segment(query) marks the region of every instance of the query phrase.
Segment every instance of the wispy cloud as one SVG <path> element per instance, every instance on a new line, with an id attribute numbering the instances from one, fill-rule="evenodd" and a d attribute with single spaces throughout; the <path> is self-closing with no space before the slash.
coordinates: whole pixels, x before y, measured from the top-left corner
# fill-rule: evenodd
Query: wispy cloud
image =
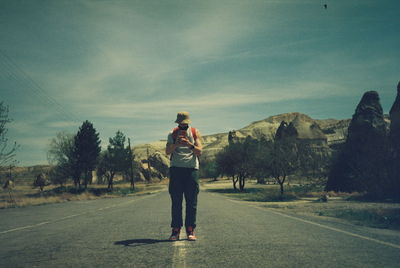
<path id="1" fill-rule="evenodd" d="M 204 94 L 200 93 L 195 96 L 186 96 L 180 97 L 172 96 L 167 99 L 163 99 L 146 101 L 128 101 L 120 103 L 93 103 L 80 108 L 87 110 L 86 114 L 96 115 L 97 117 L 126 118 L 150 118 L 148 117 L 158 118 L 163 115 L 174 113 L 178 110 L 205 111 L 215 109 L 223 109 L 227 107 L 233 107 L 246 106 L 256 104 L 269 103 L 294 100 L 295 99 L 301 99 L 314 98 L 340 95 L 348 91 L 346 87 L 337 91 L 337 85 L 333 84 L 318 82 L 300 82 L 293 83 L 285 87 L 264 87 L 260 88 L 259 85 L 254 87 L 244 84 L 240 86 L 236 85 L 229 85 L 222 88 L 213 88 L 211 93 Z"/>
<path id="2" fill-rule="evenodd" d="M 306 112 L 313 111 L 306 100 L 321 99 L 335 107 L 329 111 L 341 110 L 340 103 L 329 103 L 332 98 L 361 96 L 362 91 L 389 84 L 398 77 L 400 39 L 397 30 L 400 26 L 396 9 L 398 3 L 394 1 L 379 2 L 367 0 L 361 5 L 353 1 L 330 3 L 328 10 L 324 10 L 321 3 L 314 1 L 277 0 L 265 1 L 116 1 L 77 1 L 73 3 L 62 1 L 50 3 L 33 0 L 17 9 L 6 1 L 4 5 L 4 19 L 0 29 L 4 36 L 0 48 L 8 53 L 59 105 L 52 103 L 45 96 L 29 88 L 27 81 L 20 77 L 10 79 L 1 75 L 1 85 L 5 90 L 15 120 L 10 126 L 10 135 L 25 146 L 36 144 L 31 154 L 42 154 L 48 137 L 54 137 L 58 131 L 76 132 L 83 120 L 92 120 L 105 141 L 119 129 L 142 143 L 164 135 L 178 110 L 190 110 L 201 128 L 208 133 L 239 127 L 255 120 L 264 118 L 276 112 L 290 112 L 295 108 Z M 325 110 L 318 113 L 325 117 L 333 117 L 344 113 L 324 114 Z M 277 107 L 284 102 L 300 104 L 288 107 Z M 4 71 L 10 71 L 9 67 L 2 67 Z M 27 159 L 27 153 L 20 153 Z"/>
<path id="3" fill-rule="evenodd" d="M 54 121 L 56 122 L 51 122 L 47 123 L 47 126 L 51 128 L 62 129 L 70 128 L 72 127 L 76 127 L 77 123 L 72 121 Z"/>
<path id="4" fill-rule="evenodd" d="M 26 137 L 18 140 L 18 144 L 19 144 L 22 146 L 27 146 L 32 147 L 43 148 L 44 143 L 45 144 L 49 144 L 51 139 L 54 137 L 50 136 L 46 137 L 40 136 L 42 137 Z"/>

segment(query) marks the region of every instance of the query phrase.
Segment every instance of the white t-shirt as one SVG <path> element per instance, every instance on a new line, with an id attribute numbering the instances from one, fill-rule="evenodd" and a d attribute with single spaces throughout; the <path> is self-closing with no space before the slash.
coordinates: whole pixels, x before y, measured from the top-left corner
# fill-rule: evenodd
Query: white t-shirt
<path id="1" fill-rule="evenodd" d="M 193 150 L 188 147 L 177 147 L 171 156 L 171 161 L 170 166 L 173 167 L 177 167 L 190 168 L 199 169 L 199 162 L 198 157 L 194 154 Z M 190 142 L 194 144 L 195 143 L 194 136 L 193 138 L 191 127 L 189 127 L 186 131 L 186 135 Z M 172 135 L 173 131 L 172 131 L 168 134 L 167 143 L 168 144 L 174 144 L 175 142 L 173 139 Z M 178 131 L 182 131 L 184 130 L 180 130 Z"/>

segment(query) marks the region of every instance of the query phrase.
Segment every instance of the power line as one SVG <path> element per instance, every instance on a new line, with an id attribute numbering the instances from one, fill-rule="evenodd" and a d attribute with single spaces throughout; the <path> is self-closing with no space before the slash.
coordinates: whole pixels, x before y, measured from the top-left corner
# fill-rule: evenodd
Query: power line
<path id="1" fill-rule="evenodd" d="M 13 80 L 13 81 L 17 87 L 22 88 L 28 91 L 28 93 L 31 93 L 35 99 L 39 101 L 45 107 L 53 106 L 54 108 L 61 117 L 61 119 L 69 121 L 72 119 L 68 116 L 56 106 L 48 99 L 42 96 L 38 91 L 26 84 L 26 81 L 25 81 L 19 77 L 16 73 L 11 70 L 9 66 L 5 65 L 4 62 L 0 62 L 0 67 L 3 67 L 2 73 L 8 74 L 7 78 Z M 33 99 L 29 99 L 30 102 L 33 103 Z"/>
<path id="2" fill-rule="evenodd" d="M 38 96 L 42 96 L 47 102 L 47 104 L 51 104 L 65 119 L 78 122 L 80 121 L 75 115 L 67 111 L 56 99 L 51 96 L 27 73 L 11 58 L 5 53 L 0 48 L 0 55 L 5 61 L 1 61 L 6 69 L 16 81 L 21 83 L 25 82 L 29 87 L 23 86 L 23 88 L 27 88 L 37 95 L 40 100 L 43 100 Z"/>
<path id="3" fill-rule="evenodd" d="M 57 111 L 69 120 L 79 121 L 75 116 L 66 111 L 62 105 L 56 100 L 52 97 L 36 82 L 20 67 L 15 62 L 0 49 L 0 53 L 7 61 L 3 62 L 6 63 L 9 69 L 17 81 L 21 81 L 20 78 L 27 83 L 29 89 L 35 93 L 43 97 L 47 102 L 55 107 Z M 41 100 L 43 98 L 38 98 Z"/>
<path id="4" fill-rule="evenodd" d="M 33 88 L 26 84 L 26 82 L 17 75 L 12 69 L 12 68 L 3 61 L 0 61 L 0 68 L 2 64 L 2 73 L 7 75 L 9 76 L 4 76 L 8 79 L 10 79 L 20 88 L 22 88 L 26 90 L 29 90 L 30 93 L 33 93 L 33 96 L 42 103 L 42 104 L 47 106 L 53 104 L 46 98 L 41 98 L 39 92 Z M 66 118 L 64 114 L 62 115 Z"/>
<path id="5" fill-rule="evenodd" d="M 37 91 L 32 88 L 27 86 L 22 79 L 15 74 L 11 68 L 9 64 L 8 66 L 7 63 L 3 61 L 0 61 L 0 64 L 3 66 L 1 74 L 5 74 L 8 76 L 3 76 L 8 79 L 12 79 L 17 85 L 18 86 L 25 89 L 28 89 L 33 92 L 35 97 L 41 102 L 46 105 L 51 104 L 48 100 L 46 103 L 46 99 L 40 98 L 38 96 Z"/>

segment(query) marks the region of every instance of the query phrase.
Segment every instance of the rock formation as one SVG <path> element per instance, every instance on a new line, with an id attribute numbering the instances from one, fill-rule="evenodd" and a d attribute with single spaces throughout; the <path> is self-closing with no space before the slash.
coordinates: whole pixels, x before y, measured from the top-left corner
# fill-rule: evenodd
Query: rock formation
<path id="1" fill-rule="evenodd" d="M 276 133 L 275 138 L 277 140 L 286 140 L 286 142 L 295 142 L 297 154 L 296 158 L 300 163 L 299 169 L 302 173 L 307 174 L 313 173 L 315 176 L 318 172 L 322 176 L 323 172 L 325 175 L 331 158 L 331 150 L 328 146 L 327 142 L 327 138 L 317 123 L 310 118 L 302 116 L 297 116 L 288 124 L 284 121 L 282 121 Z"/>
<path id="2" fill-rule="evenodd" d="M 378 93 L 375 91 L 367 91 L 363 96 L 361 100 L 356 109 L 355 113 L 352 118 L 348 131 L 348 140 L 351 140 L 351 142 L 358 142 L 369 141 L 368 139 L 374 138 L 374 136 L 381 137 L 386 135 L 386 125 Z"/>
<path id="3" fill-rule="evenodd" d="M 156 152 L 150 156 L 148 160 L 150 163 L 151 167 L 152 167 L 156 170 L 158 174 L 157 175 L 158 178 L 163 178 L 168 177 L 170 161 L 166 156 L 161 154 L 160 152 Z"/>
<path id="4" fill-rule="evenodd" d="M 289 133 L 293 131 L 288 131 L 288 126 L 287 122 L 283 120 L 280 124 L 277 130 L 275 135 L 275 139 L 280 140 L 286 138 L 290 136 L 291 137 L 296 137 L 297 135 L 297 133 L 293 132 L 294 133 Z"/>
<path id="5" fill-rule="evenodd" d="M 236 131 L 234 130 L 230 131 L 229 130 L 228 137 L 228 143 L 231 144 L 236 143 L 238 139 L 236 133 Z"/>
<path id="6" fill-rule="evenodd" d="M 375 193 L 379 191 L 379 184 L 384 182 L 384 170 L 386 154 L 386 125 L 378 93 L 375 91 L 368 91 L 363 96 L 355 111 L 348 129 L 348 135 L 347 140 L 344 146 L 332 168 L 328 179 L 327 190 L 344 191 L 350 192 L 355 191 L 367 191 Z"/>
<path id="7" fill-rule="evenodd" d="M 285 135 L 295 136 L 305 142 L 309 142 L 316 150 L 323 148 L 323 151 L 329 150 L 326 145 L 327 142 L 330 147 L 332 140 L 341 144 L 345 141 L 344 135 L 350 122 L 350 119 L 341 120 L 331 119 L 324 119 L 316 120 L 302 113 L 295 112 L 271 116 L 265 119 L 254 122 L 243 128 L 224 133 L 220 133 L 203 136 L 203 152 L 200 160 L 204 163 L 214 159 L 216 154 L 229 144 L 229 141 L 234 142 L 245 140 L 248 136 L 258 139 L 262 137 L 269 139 L 273 139 L 282 121 L 286 121 Z M 149 150 L 149 154 L 159 153 L 163 156 L 167 158 L 164 153 L 165 149 L 166 139 L 145 144 L 134 146 L 134 152 L 136 159 L 141 160 L 147 159 L 147 150 Z M 141 176 L 142 180 L 145 177 Z"/>
<path id="8" fill-rule="evenodd" d="M 394 196 L 400 192 L 400 167 L 399 163 L 400 159 L 400 81 L 397 87 L 397 96 L 391 108 L 390 113 L 390 122 L 391 120 L 389 137 L 390 139 L 390 167 L 389 174 Z"/>
<path id="9" fill-rule="evenodd" d="M 391 144 L 399 155 L 400 155 L 400 81 L 397 87 L 397 95 L 396 99 L 391 108 L 390 113 L 390 122 L 391 120 L 390 129 L 390 136 Z"/>
<path id="10" fill-rule="evenodd" d="M 306 120 L 298 116 L 289 124 L 288 129 L 290 131 L 294 131 L 295 130 L 297 134 L 297 138 L 301 140 L 307 140 L 315 142 L 318 142 L 324 145 L 328 144 L 327 143 L 327 138 L 325 134 L 323 132 L 320 127 L 315 121 L 310 118 L 310 120 Z"/>

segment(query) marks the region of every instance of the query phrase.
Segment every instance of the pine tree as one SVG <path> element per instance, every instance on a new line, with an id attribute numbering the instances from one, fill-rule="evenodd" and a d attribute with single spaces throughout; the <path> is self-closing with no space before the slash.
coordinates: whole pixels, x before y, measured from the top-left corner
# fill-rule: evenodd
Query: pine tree
<path id="1" fill-rule="evenodd" d="M 75 173 L 79 174 L 83 174 L 84 179 L 85 190 L 91 178 L 92 171 L 95 169 L 100 152 L 101 151 L 99 135 L 94 127 L 92 123 L 86 120 L 79 129 L 79 130 L 74 139 L 74 157 L 76 160 L 77 165 L 76 168 L 80 171 Z M 80 187 L 80 178 L 78 181 Z"/>

